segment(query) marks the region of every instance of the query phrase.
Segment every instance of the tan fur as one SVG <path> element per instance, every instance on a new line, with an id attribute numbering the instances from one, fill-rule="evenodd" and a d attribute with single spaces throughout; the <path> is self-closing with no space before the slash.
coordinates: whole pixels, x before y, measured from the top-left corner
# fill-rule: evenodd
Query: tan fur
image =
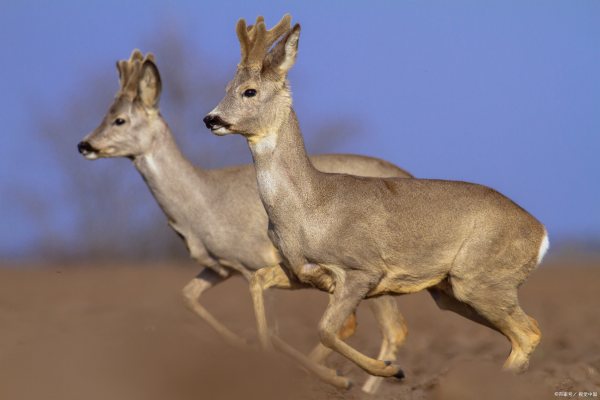
<path id="1" fill-rule="evenodd" d="M 213 131 L 218 134 L 237 133 L 247 138 L 257 172 L 259 192 L 269 218 L 269 234 L 283 256 L 285 270 L 279 265 L 271 267 L 271 277 L 288 276 L 334 294 L 319 325 L 321 341 L 371 374 L 379 376 L 393 376 L 401 371 L 398 365 L 367 357 L 343 341 L 336 335 L 363 298 L 385 294 L 401 294 L 428 289 L 440 307 L 452 310 L 474 321 L 496 329 L 510 340 L 513 349 L 505 364 L 506 369 L 521 371 L 527 368 L 529 357 L 539 341 L 540 333 L 536 323 L 519 306 L 517 290 L 541 259 L 547 243 L 546 231 L 542 224 L 515 203 L 493 189 L 465 182 L 416 179 L 407 180 L 357 177 L 349 175 L 324 173 L 315 169 L 307 156 L 296 116 L 291 106 L 291 96 L 286 77 L 296 58 L 300 27 L 297 23 L 265 56 L 260 71 L 239 67 L 224 99 L 211 113 L 224 123 Z M 253 288 L 254 305 L 261 303 L 261 289 L 277 285 L 270 282 L 256 282 Z M 247 99 L 239 95 L 240 91 L 250 86 L 262 94 Z M 267 327 L 259 326 L 264 342 L 269 342 Z"/>
<path id="2" fill-rule="evenodd" d="M 240 19 L 237 24 L 236 30 L 240 44 L 242 57 L 239 65 L 252 68 L 260 68 L 266 53 L 276 40 L 290 28 L 291 17 L 287 13 L 272 29 L 267 30 L 262 16 L 257 17 L 255 26 L 247 27 L 244 19 Z"/>
<path id="3" fill-rule="evenodd" d="M 281 263 L 281 256 L 268 237 L 267 230 L 268 219 L 259 197 L 254 166 L 248 165 L 209 170 L 195 167 L 183 155 L 177 146 L 169 128 L 160 113 L 158 104 L 161 90 L 160 75 L 153 56 L 135 50 L 129 59 L 117 62 L 121 86 L 116 97 L 100 125 L 80 143 L 80 152 L 91 160 L 100 157 L 128 157 L 143 178 L 165 215 L 170 226 L 185 242 L 191 256 L 203 269 L 182 291 L 185 304 L 232 345 L 244 345 L 246 341 L 230 330 L 212 315 L 202 304 L 201 297 L 209 290 L 238 274 L 249 280 L 263 271 L 268 272 L 268 266 Z M 329 154 L 312 157 L 316 167 L 331 172 L 347 172 L 361 175 L 411 177 L 409 173 L 385 161 L 362 156 Z M 370 302 L 374 313 L 394 315 L 391 320 L 381 320 L 383 337 L 382 348 L 386 353 L 395 354 L 396 346 L 389 347 L 396 332 L 405 331 L 405 327 L 392 299 L 383 297 Z M 318 365 L 313 371 L 334 384 L 345 386 L 347 381 L 337 377 L 334 371 Z M 291 288 L 306 287 L 297 281 L 292 282 L 284 275 L 281 279 L 267 275 L 267 280 L 273 278 L 273 284 Z M 332 351 L 320 343 L 313 352 L 322 362 Z M 352 334 L 351 328 L 339 331 L 345 335 Z M 126 122 L 117 126 L 116 119 L 122 119 Z M 292 350 L 289 354 L 301 354 Z"/>

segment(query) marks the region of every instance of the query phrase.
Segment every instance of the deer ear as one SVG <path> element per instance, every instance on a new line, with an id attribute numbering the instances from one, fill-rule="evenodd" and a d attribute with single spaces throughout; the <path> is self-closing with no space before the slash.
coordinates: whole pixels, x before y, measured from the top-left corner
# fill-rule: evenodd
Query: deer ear
<path id="1" fill-rule="evenodd" d="M 153 57 L 147 57 L 142 66 L 138 86 L 138 96 L 144 105 L 148 107 L 154 108 L 158 107 L 158 103 L 162 88 L 161 78 L 157 66 L 153 61 Z"/>
<path id="2" fill-rule="evenodd" d="M 283 77 L 287 75 L 287 74 L 295 62 L 298 49 L 298 44 L 300 32 L 301 29 L 299 24 L 296 24 L 273 48 L 266 57 L 264 65 Z"/>

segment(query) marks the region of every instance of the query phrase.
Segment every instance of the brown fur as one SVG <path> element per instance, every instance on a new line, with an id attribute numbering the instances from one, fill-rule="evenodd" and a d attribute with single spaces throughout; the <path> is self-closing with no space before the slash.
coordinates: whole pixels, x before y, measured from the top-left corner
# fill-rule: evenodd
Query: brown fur
<path id="1" fill-rule="evenodd" d="M 267 233 L 268 218 L 259 197 L 254 166 L 248 165 L 209 170 L 195 167 L 184 157 L 177 146 L 169 128 L 160 114 L 158 105 L 161 88 L 160 76 L 152 54 L 143 55 L 139 50 L 135 50 L 129 60 L 118 61 L 117 65 L 121 87 L 110 109 L 97 129 L 85 138 L 79 151 L 91 160 L 100 157 L 126 157 L 131 159 L 166 216 L 172 229 L 184 240 L 191 256 L 204 269 L 183 288 L 183 297 L 186 305 L 231 344 L 243 346 L 245 341 L 214 317 L 202 304 L 201 297 L 208 291 L 238 273 L 249 281 L 255 272 L 281 262 L 281 256 L 270 240 Z M 331 154 L 312 157 L 316 167 L 327 171 L 382 176 L 412 177 L 409 173 L 385 161 L 364 156 Z M 374 313 L 390 315 L 389 319 L 379 319 L 383 336 L 381 351 L 389 357 L 394 357 L 398 345 L 393 338 L 407 329 L 393 299 L 382 297 L 369 302 Z M 320 366 L 314 372 L 333 382 L 340 381 L 333 370 Z M 311 355 L 323 362 L 331 350 L 319 344 Z M 285 276 L 279 283 L 289 288 L 304 287 L 299 282 L 290 282 Z M 349 320 L 350 326 L 339 331 L 345 336 L 353 333 L 353 315 Z M 118 118 L 125 121 L 117 126 Z"/>
<path id="2" fill-rule="evenodd" d="M 247 138 L 257 171 L 259 192 L 269 218 L 269 234 L 284 258 L 285 272 L 278 265 L 268 272 L 276 282 L 283 274 L 331 292 L 333 296 L 318 328 L 322 343 L 343 355 L 372 375 L 391 376 L 401 373 L 397 365 L 366 357 L 335 335 L 363 298 L 388 294 L 402 294 L 429 289 L 439 304 L 477 322 L 483 323 L 503 333 L 511 341 L 512 351 L 504 366 L 515 371 L 523 371 L 541 336 L 537 324 L 520 309 L 516 290 L 535 267 L 546 243 L 546 231 L 542 224 L 515 203 L 493 189 L 465 182 L 417 179 L 407 180 L 356 177 L 349 175 L 324 173 L 315 169 L 306 154 L 297 119 L 291 105 L 291 97 L 286 77 L 296 58 L 300 27 L 297 23 L 265 57 L 260 72 L 240 66 L 223 100 L 212 113 L 227 122 L 227 126 L 213 129 L 217 134 L 238 133 Z M 254 304 L 261 305 L 260 289 L 279 284 L 265 281 L 255 283 L 253 293 Z M 263 95 L 245 99 L 237 93 L 250 85 Z M 267 329 L 262 325 L 262 336 L 268 341 Z"/>
<path id="3" fill-rule="evenodd" d="M 254 26 L 247 27 L 244 19 L 240 19 L 237 24 L 236 30 L 240 44 L 242 57 L 240 65 L 252 68 L 256 67 L 260 68 L 267 51 L 273 44 L 282 35 L 290 29 L 291 16 L 287 13 L 272 29 L 267 30 L 262 16 L 258 17 Z"/>

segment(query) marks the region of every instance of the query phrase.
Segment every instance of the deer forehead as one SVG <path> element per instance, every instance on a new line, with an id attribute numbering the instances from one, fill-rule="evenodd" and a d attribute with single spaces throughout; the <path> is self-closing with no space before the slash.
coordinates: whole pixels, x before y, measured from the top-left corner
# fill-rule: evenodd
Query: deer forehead
<path id="1" fill-rule="evenodd" d="M 238 67 L 235 75 L 233 81 L 234 85 L 238 85 L 245 82 L 250 81 L 261 81 L 261 74 L 260 69 L 251 68 L 243 66 L 245 67 Z"/>
<path id="2" fill-rule="evenodd" d="M 254 68 L 245 67 L 239 67 L 233 80 L 228 84 L 227 90 L 244 87 L 248 87 L 252 86 L 259 87 L 265 87 L 273 85 L 273 87 L 280 87 L 285 82 L 278 76 L 273 74 L 268 71 L 264 71 Z"/>
<path id="3" fill-rule="evenodd" d="M 113 103 L 109 109 L 108 114 L 109 115 L 127 114 L 131 114 L 134 110 L 134 102 L 125 95 L 118 95 Z"/>

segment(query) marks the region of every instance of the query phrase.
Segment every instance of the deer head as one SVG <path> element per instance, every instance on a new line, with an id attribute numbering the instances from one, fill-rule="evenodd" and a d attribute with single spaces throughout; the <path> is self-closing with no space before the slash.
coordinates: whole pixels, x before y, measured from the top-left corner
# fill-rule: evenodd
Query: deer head
<path id="1" fill-rule="evenodd" d="M 250 141 L 258 140 L 279 127 L 289 112 L 292 101 L 287 76 L 296 59 L 300 29 L 299 23 L 290 29 L 290 16 L 286 15 L 272 29 L 267 30 L 262 16 L 257 18 L 255 25 L 247 27 L 244 19 L 238 21 L 236 30 L 241 48 L 241 59 L 234 77 L 227 87 L 225 96 L 216 108 L 204 118 L 205 125 L 217 135 L 236 133 L 246 136 Z"/>
<path id="2" fill-rule="evenodd" d="M 132 53 L 129 60 L 122 60 L 117 62 L 117 69 L 119 73 L 120 87 L 113 103 L 99 126 L 78 144 L 78 151 L 88 159 L 95 159 L 99 157 L 116 157 L 123 156 L 132 158 L 143 154 L 148 151 L 165 124 L 160 115 L 158 104 L 161 91 L 161 81 L 158 69 L 155 63 L 154 57 L 150 52 L 145 56 L 136 48 Z"/>

